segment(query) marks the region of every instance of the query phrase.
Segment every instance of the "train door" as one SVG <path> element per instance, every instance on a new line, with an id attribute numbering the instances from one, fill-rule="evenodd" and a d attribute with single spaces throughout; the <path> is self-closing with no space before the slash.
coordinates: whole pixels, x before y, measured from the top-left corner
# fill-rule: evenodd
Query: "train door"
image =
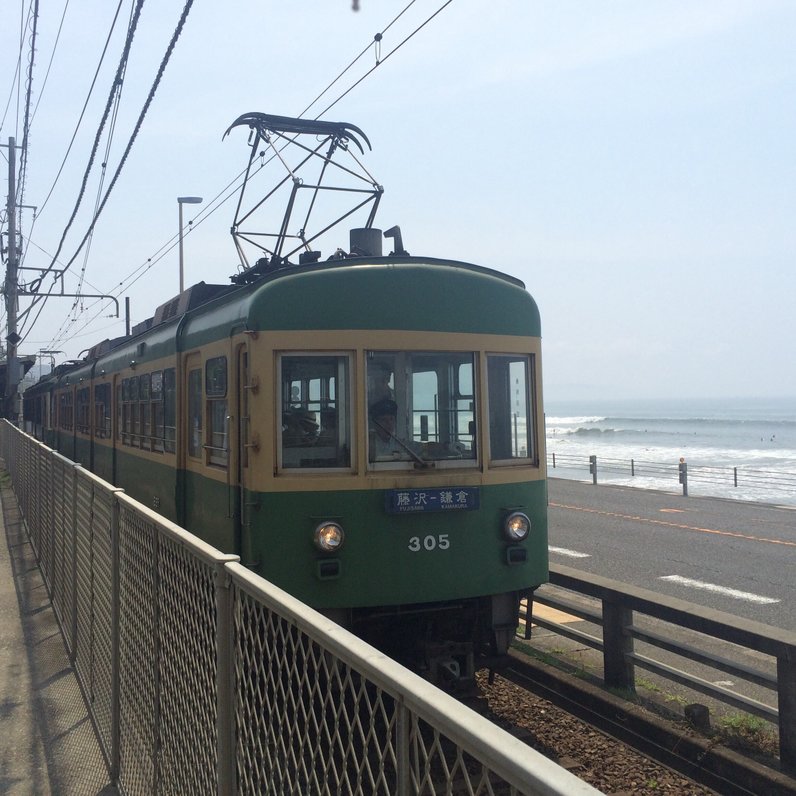
<path id="1" fill-rule="evenodd" d="M 181 441 L 178 459 L 177 498 L 177 521 L 183 527 L 191 529 L 195 516 L 192 506 L 194 495 L 194 483 L 197 476 L 201 471 L 201 464 L 203 457 L 203 417 L 202 362 L 200 352 L 185 355 L 183 368 L 180 375 L 181 383 L 180 405 L 178 416 L 182 418 L 180 432 L 178 437 Z"/>
<path id="2" fill-rule="evenodd" d="M 251 447 L 250 395 L 254 385 L 250 383 L 249 364 L 249 353 L 246 345 L 240 345 L 237 350 L 237 391 L 238 405 L 236 409 L 238 420 L 238 446 L 236 482 L 238 486 L 238 503 L 235 548 L 244 563 L 250 563 L 250 540 L 251 514 L 253 510 L 253 497 L 250 492 L 249 461 L 249 454 Z"/>
<path id="3" fill-rule="evenodd" d="M 122 433 L 122 425 L 123 419 L 121 377 L 117 374 L 113 376 L 111 383 L 111 407 L 111 476 L 110 481 L 114 484 L 118 483 L 117 455 Z"/>
<path id="4" fill-rule="evenodd" d="M 59 394 L 59 412 L 60 430 L 59 428 L 57 450 L 68 459 L 76 461 L 75 430 L 75 388 L 68 385 Z"/>

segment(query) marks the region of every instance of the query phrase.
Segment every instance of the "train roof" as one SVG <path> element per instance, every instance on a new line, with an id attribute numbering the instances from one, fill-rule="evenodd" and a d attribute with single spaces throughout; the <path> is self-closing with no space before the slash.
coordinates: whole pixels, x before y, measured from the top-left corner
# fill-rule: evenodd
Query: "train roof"
<path id="1" fill-rule="evenodd" d="M 323 262 L 310 267 L 290 269 L 263 282 L 261 288 L 250 295 L 247 309 L 249 325 L 257 330 L 343 329 L 393 329 L 533 336 L 540 336 L 539 313 L 533 298 L 528 294 L 522 281 L 496 270 L 460 261 L 407 256 L 349 258 L 341 262 Z"/>
<path id="2" fill-rule="evenodd" d="M 59 381 L 82 367 L 91 367 L 101 359 L 110 369 L 125 365 L 132 359 L 154 359 L 173 351 L 177 323 L 184 324 L 185 345 L 192 346 L 227 335 L 231 326 L 261 330 L 288 330 L 334 328 L 357 329 L 380 328 L 538 336 L 540 332 L 539 310 L 521 280 L 493 269 L 461 261 L 427 257 L 393 255 L 344 257 L 305 264 L 272 266 L 248 283 L 225 285 L 200 283 L 161 304 L 152 317 L 134 326 L 132 335 L 101 341 L 88 350 L 85 359 L 61 364 L 41 381 Z"/>

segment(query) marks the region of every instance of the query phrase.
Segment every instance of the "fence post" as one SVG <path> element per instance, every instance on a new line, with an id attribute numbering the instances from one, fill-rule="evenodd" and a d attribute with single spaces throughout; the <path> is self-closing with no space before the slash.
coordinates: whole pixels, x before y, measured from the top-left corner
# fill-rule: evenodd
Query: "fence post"
<path id="1" fill-rule="evenodd" d="M 411 793 L 410 758 L 410 747 L 411 739 L 409 710 L 402 697 L 397 702 L 397 722 L 396 726 L 397 742 L 396 758 L 397 796 L 407 796 Z"/>
<path id="2" fill-rule="evenodd" d="M 780 758 L 781 766 L 786 773 L 792 776 L 796 775 L 796 662 L 793 658 L 792 649 L 785 654 L 777 657 L 777 668 Z"/>
<path id="3" fill-rule="evenodd" d="M 633 611 L 620 603 L 604 599 L 602 604 L 603 622 L 603 652 L 604 680 L 606 687 L 625 689 L 635 692 L 634 665 L 629 656 L 633 653 L 634 645 L 633 637 L 624 631 L 632 624 L 633 616 Z"/>
<path id="4" fill-rule="evenodd" d="M 682 483 L 683 496 L 688 496 L 687 464 L 682 456 L 679 463 L 679 481 L 681 485 Z"/>
<path id="5" fill-rule="evenodd" d="M 83 469 L 81 465 L 70 463 L 64 472 L 69 472 L 71 480 L 70 486 L 70 525 L 71 537 L 70 541 L 71 553 L 71 559 L 70 563 L 72 584 L 71 603 L 71 623 L 70 632 L 71 636 L 70 659 L 73 668 L 77 668 L 78 645 L 83 642 L 78 636 L 78 587 L 77 583 L 78 559 L 77 553 L 78 521 L 77 509 L 78 479 L 79 473 Z M 65 483 L 64 490 L 67 488 Z"/>
<path id="6" fill-rule="evenodd" d="M 598 484 L 597 483 L 597 455 L 590 455 L 589 460 L 590 463 L 589 468 L 592 475 L 594 485 Z"/>
<path id="7" fill-rule="evenodd" d="M 217 562 L 215 572 L 216 633 L 215 637 L 216 651 L 216 706 L 217 716 L 216 739 L 217 765 L 217 796 L 233 796 L 236 791 L 236 765 L 234 714 L 234 682 L 232 641 L 233 637 L 233 605 L 230 585 L 231 581 L 224 562 Z"/>
<path id="8" fill-rule="evenodd" d="M 111 626 L 110 630 L 111 644 L 111 721 L 110 778 L 113 785 L 118 785 L 120 774 L 121 708 L 120 641 L 120 507 L 116 492 L 121 490 L 115 490 L 112 496 L 111 519 Z"/>

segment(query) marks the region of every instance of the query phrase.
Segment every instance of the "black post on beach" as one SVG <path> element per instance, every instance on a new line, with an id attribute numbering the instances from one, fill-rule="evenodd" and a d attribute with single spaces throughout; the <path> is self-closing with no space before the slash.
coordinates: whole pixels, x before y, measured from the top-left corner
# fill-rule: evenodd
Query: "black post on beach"
<path id="1" fill-rule="evenodd" d="M 593 477 L 593 484 L 596 485 L 597 483 L 597 455 L 590 455 L 589 460 L 590 464 L 589 466 L 590 472 Z"/>
<path id="2" fill-rule="evenodd" d="M 682 485 L 683 489 L 683 496 L 688 496 L 687 469 L 687 464 L 684 458 L 681 456 L 679 464 L 679 481 Z"/>

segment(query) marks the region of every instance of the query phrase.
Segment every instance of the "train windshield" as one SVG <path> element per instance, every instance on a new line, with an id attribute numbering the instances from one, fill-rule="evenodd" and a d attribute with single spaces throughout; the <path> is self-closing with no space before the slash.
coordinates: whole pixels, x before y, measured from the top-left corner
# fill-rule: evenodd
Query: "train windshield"
<path id="1" fill-rule="evenodd" d="M 477 457 L 475 421 L 475 354 L 467 352 L 370 351 L 367 356 L 368 408 L 369 433 L 368 438 L 368 454 L 370 462 L 423 462 L 453 460 L 460 465 L 469 461 L 475 463 Z"/>
<path id="2" fill-rule="evenodd" d="M 491 467 L 536 462 L 533 374 L 533 355 L 463 351 L 404 351 L 373 350 L 365 352 L 367 410 L 366 425 L 352 422 L 355 387 L 353 383 L 355 353 L 284 353 L 279 356 L 281 424 L 278 435 L 278 465 L 281 470 L 352 470 L 358 434 L 354 428 L 366 429 L 367 460 L 372 469 L 408 469 L 433 465 L 438 468 L 475 467 L 484 457 Z M 477 365 L 480 361 L 485 368 L 484 393 L 480 394 Z M 484 418 L 484 432 L 478 432 L 478 417 Z M 486 442 L 486 451 L 479 451 L 479 440 Z"/>
<path id="3" fill-rule="evenodd" d="M 349 468 L 351 461 L 350 455 L 351 443 L 349 383 L 350 360 L 348 355 L 307 355 L 282 355 L 281 360 L 281 409 L 282 415 L 280 455 L 282 468 Z"/>

